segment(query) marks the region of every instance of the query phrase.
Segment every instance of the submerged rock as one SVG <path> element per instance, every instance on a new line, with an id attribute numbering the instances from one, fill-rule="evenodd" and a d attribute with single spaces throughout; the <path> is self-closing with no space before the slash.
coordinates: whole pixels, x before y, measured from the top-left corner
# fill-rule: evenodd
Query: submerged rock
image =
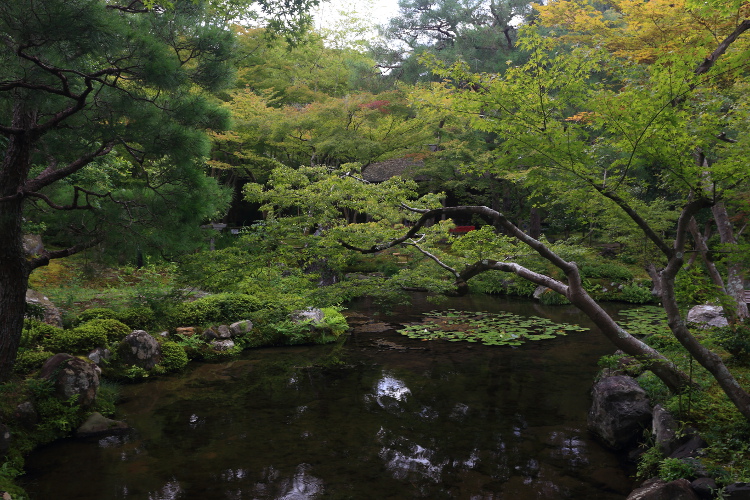
<path id="1" fill-rule="evenodd" d="M 124 434 L 130 431 L 130 427 L 124 422 L 110 419 L 105 417 L 97 412 L 93 412 L 88 418 L 76 431 L 75 435 L 80 438 L 95 437 Z"/>
<path id="2" fill-rule="evenodd" d="M 214 340 L 210 342 L 211 348 L 216 351 L 226 351 L 230 350 L 235 347 L 235 343 L 230 339 L 224 340 Z"/>

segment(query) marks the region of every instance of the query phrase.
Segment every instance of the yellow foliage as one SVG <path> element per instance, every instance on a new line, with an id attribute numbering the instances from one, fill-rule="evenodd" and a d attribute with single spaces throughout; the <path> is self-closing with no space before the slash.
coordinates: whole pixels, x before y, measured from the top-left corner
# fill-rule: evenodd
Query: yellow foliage
<path id="1" fill-rule="evenodd" d="M 585 0 L 556 0 L 544 5 L 535 5 L 543 24 L 549 27 L 565 29 L 565 33 L 559 34 L 559 39 L 566 42 L 604 47 L 616 56 L 627 58 L 639 63 L 651 63 L 661 54 L 677 50 L 713 48 L 736 27 L 738 20 L 737 15 L 729 16 L 717 12 L 693 10 L 687 7 L 684 0 L 611 0 L 609 10 L 598 10 Z M 708 55 L 709 51 L 699 54 L 704 57 Z"/>

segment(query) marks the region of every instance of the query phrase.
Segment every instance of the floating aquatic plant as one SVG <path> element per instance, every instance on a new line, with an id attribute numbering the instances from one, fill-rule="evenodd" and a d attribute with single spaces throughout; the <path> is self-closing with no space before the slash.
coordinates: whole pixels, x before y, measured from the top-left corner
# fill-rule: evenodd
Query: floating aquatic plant
<path id="1" fill-rule="evenodd" d="M 643 336 L 657 334 L 669 333 L 666 314 L 663 308 L 655 306 L 647 306 L 638 308 L 620 311 L 619 314 L 622 319 L 618 322 L 625 330 L 634 335 L 641 335 Z"/>
<path id="2" fill-rule="evenodd" d="M 507 312 L 494 313 L 461 311 L 449 309 L 442 311 L 432 311 L 425 313 L 424 321 L 408 324 L 397 332 L 412 338 L 426 340 L 442 339 L 452 341 L 480 342 L 486 345 L 505 345 L 518 346 L 527 341 L 550 339 L 572 332 L 589 330 L 581 326 L 554 322 L 548 319 L 534 316 L 526 317 Z"/>

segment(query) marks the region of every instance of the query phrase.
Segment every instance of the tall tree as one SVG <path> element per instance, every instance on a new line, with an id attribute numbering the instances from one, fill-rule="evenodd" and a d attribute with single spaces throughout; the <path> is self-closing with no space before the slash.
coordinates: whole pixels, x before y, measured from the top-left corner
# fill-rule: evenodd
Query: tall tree
<path id="1" fill-rule="evenodd" d="M 161 217 L 158 211 L 174 209 L 161 195 L 197 197 L 211 184 L 202 178 L 202 159 L 208 152 L 208 141 L 201 129 L 226 127 L 228 113 L 212 104 L 206 93 L 218 90 L 231 80 L 230 62 L 234 35 L 226 28 L 218 11 L 250 2 L 175 0 L 162 6 L 153 1 L 75 0 L 46 0 L 42 2 L 3 2 L 0 6 L 0 117 L 0 234 L 4 235 L 0 246 L 0 381 L 10 376 L 18 345 L 25 308 L 24 296 L 30 271 L 56 258 L 64 257 L 97 244 L 107 233 L 100 224 L 109 220 L 121 225 L 130 225 L 134 216 L 147 215 L 152 221 Z M 98 212 L 105 208 L 111 217 L 100 217 L 80 228 L 82 239 L 62 238 L 70 246 L 26 256 L 22 243 L 25 213 L 31 202 L 46 210 Z M 97 171 L 121 174 L 122 178 L 109 185 L 85 173 Z M 196 218 L 169 215 L 175 223 L 193 224 Z M 124 211 L 112 220 L 113 207 Z M 299 6 L 301 2 L 288 2 L 285 7 Z M 130 179 L 127 189 L 119 189 Z M 115 155 L 128 161 L 114 160 Z"/>
<path id="2" fill-rule="evenodd" d="M 499 71 L 505 65 L 507 60 L 517 60 L 520 56 L 516 49 L 517 27 L 525 22 L 531 14 L 531 2 L 519 0 L 399 0 L 400 14 L 380 30 L 383 43 L 373 45 L 373 51 L 381 66 L 391 77 L 410 82 L 420 81 L 432 77 L 419 62 L 419 55 L 429 53 L 448 63 L 460 60 L 468 64 L 475 71 Z"/>

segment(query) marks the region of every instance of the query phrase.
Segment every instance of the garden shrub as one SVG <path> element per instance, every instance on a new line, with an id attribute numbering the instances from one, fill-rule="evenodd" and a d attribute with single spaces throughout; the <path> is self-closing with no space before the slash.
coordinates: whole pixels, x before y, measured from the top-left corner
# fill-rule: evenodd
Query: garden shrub
<path id="1" fill-rule="evenodd" d="M 547 305 L 561 305 L 570 304 L 570 301 L 563 295 L 554 291 L 550 290 L 545 290 L 539 297 L 538 299 L 542 304 Z"/>
<path id="2" fill-rule="evenodd" d="M 750 357 L 750 323 L 746 323 L 740 324 L 730 325 L 726 327 L 717 328 L 713 329 L 712 334 L 717 343 L 734 357 L 737 361 L 746 362 Z"/>
<path id="3" fill-rule="evenodd" d="M 82 311 L 78 316 L 75 321 L 75 325 L 79 325 L 95 319 L 119 319 L 117 314 L 114 310 L 107 308 L 93 308 Z"/>
<path id="4" fill-rule="evenodd" d="M 636 304 L 646 304 L 654 301 L 654 297 L 651 293 L 650 289 L 642 287 L 636 284 L 630 284 L 624 286 L 622 290 L 622 299 L 626 302 Z"/>
<path id="5" fill-rule="evenodd" d="M 148 330 L 153 328 L 156 324 L 156 314 L 150 307 L 144 306 L 139 307 L 134 307 L 126 309 L 118 313 L 115 319 L 117 319 L 132 329 L 137 330 Z"/>
<path id="6" fill-rule="evenodd" d="M 170 315 L 169 326 L 174 327 L 186 325 L 199 326 L 215 323 L 232 322 L 248 318 L 252 312 L 259 310 L 265 306 L 265 302 L 251 295 L 243 294 L 222 293 L 202 298 L 195 301 L 178 305 Z"/>
<path id="7" fill-rule="evenodd" d="M 74 354 L 87 353 L 97 347 L 103 347 L 113 342 L 118 341 L 131 333 L 131 329 L 120 321 L 113 319 L 95 319 L 69 330 L 61 330 L 43 342 L 45 348 L 56 353 L 63 352 Z"/>
<path id="8" fill-rule="evenodd" d="M 28 319 L 24 321 L 24 325 L 21 336 L 19 347 L 23 349 L 29 349 L 43 344 L 45 340 L 63 331 L 63 329 L 55 326 L 47 324 L 37 320 Z"/>
<path id="9" fill-rule="evenodd" d="M 620 281 L 629 281 L 633 279 L 633 273 L 625 266 L 612 262 L 598 263 L 600 264 L 586 263 L 580 265 L 580 272 L 582 277 L 597 278 Z"/>
<path id="10" fill-rule="evenodd" d="M 16 359 L 14 367 L 14 372 L 21 374 L 28 374 L 41 368 L 47 359 L 53 356 L 55 353 L 48 351 L 26 350 L 19 350 Z"/>
<path id="11" fill-rule="evenodd" d="M 176 342 L 170 341 L 162 341 L 161 346 L 162 360 L 156 365 L 155 370 L 158 373 L 167 373 L 180 371 L 188 364 L 189 360 L 188 356 L 183 347 Z"/>

